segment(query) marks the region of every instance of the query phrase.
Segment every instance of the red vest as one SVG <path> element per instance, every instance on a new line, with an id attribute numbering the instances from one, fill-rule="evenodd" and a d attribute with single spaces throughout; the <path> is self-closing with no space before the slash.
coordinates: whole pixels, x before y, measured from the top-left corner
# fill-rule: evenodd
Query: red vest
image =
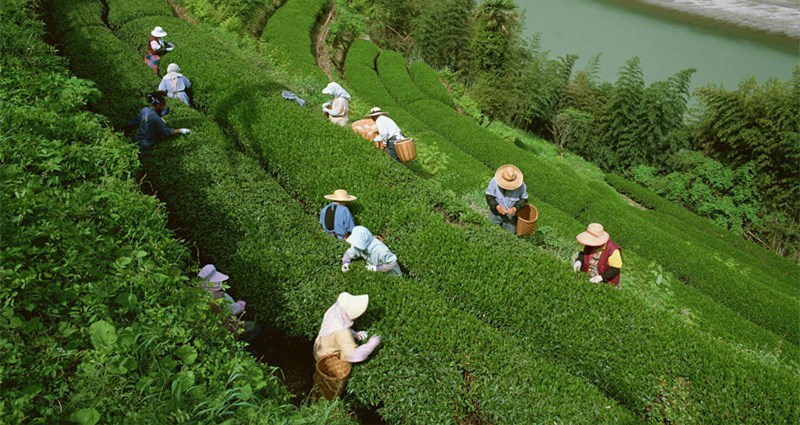
<path id="1" fill-rule="evenodd" d="M 152 50 L 151 43 L 152 41 L 157 40 L 159 38 L 152 35 L 151 35 L 148 40 L 147 46 L 148 50 L 147 54 L 150 55 L 157 55 L 158 53 L 156 51 Z"/>
<path id="2" fill-rule="evenodd" d="M 609 239 L 598 260 L 597 269 L 598 274 L 601 275 L 609 269 L 608 259 L 614 251 L 620 250 L 621 251 L 619 246 Z M 588 249 L 584 249 L 581 267 L 581 271 L 585 272 L 589 272 L 591 253 L 587 253 Z M 612 284 L 619 287 L 619 283 L 621 272 L 612 279 L 608 283 Z"/>

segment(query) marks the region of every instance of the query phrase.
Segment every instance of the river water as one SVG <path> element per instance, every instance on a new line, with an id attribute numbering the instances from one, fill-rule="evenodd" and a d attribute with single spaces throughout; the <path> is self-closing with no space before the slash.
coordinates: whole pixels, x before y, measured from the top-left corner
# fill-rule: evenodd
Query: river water
<path id="1" fill-rule="evenodd" d="M 697 71 L 692 78 L 692 88 L 710 84 L 721 85 L 727 89 L 735 89 L 743 79 L 754 75 L 760 83 L 773 76 L 788 81 L 794 66 L 800 62 L 800 0 L 775 0 L 769 1 L 739 0 L 514 0 L 525 12 L 525 36 L 541 33 L 541 45 L 553 58 L 571 53 L 579 55 L 578 68 L 582 68 L 590 57 L 601 53 L 599 80 L 616 82 L 618 72 L 627 60 L 635 56 L 640 57 L 646 83 L 664 80 L 679 70 L 694 67 Z"/>

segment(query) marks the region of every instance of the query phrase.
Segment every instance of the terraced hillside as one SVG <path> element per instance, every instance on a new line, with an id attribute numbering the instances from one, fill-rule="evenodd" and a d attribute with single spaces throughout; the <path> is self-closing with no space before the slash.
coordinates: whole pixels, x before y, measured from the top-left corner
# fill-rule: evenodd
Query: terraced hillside
<path id="1" fill-rule="evenodd" d="M 146 172 L 181 235 L 199 248 L 202 256 L 243 279 L 235 289 L 253 304 L 258 319 L 293 335 L 314 338 L 323 312 L 340 291 L 370 293 L 371 304 L 362 326 L 385 337 L 383 345 L 366 364 L 356 366 L 348 384 L 348 398 L 375 409 L 387 423 L 561 423 L 696 422 L 705 423 L 791 423 L 798 415 L 797 339 L 798 287 L 782 272 L 776 272 L 698 232 L 668 221 L 668 217 L 633 211 L 606 183 L 588 182 L 568 167 L 556 165 L 501 139 L 453 111 L 452 104 L 425 69 L 409 72 L 404 58 L 360 40 L 349 49 L 344 82 L 360 100 L 382 106 L 426 149 L 447 160 L 435 173 L 394 162 L 347 129 L 328 124 L 312 105 L 306 109 L 279 96 L 284 88 L 300 92 L 310 85 L 317 93 L 327 82 L 314 70 L 310 47 L 314 23 L 329 3 L 318 0 L 290 0 L 271 17 L 262 35 L 265 49 L 214 27 L 192 24 L 174 17 L 164 1 L 52 1 L 53 28 L 76 75 L 95 80 L 104 97 L 121 100 L 94 103 L 117 125 L 136 110 L 132 100 L 157 81 L 141 60 L 143 40 L 155 25 L 163 26 L 178 48 L 164 60 L 178 62 L 197 87 L 198 110 L 177 107 L 169 119 L 174 126 L 193 128 L 192 136 L 161 144 L 143 161 Z M 702 316 L 697 325 L 649 304 L 636 292 L 591 286 L 565 263 L 528 240 L 514 238 L 489 223 L 469 202 L 470 196 L 482 190 L 495 167 L 509 161 L 521 166 L 544 223 L 563 237 L 577 233 L 590 221 L 603 221 L 625 248 L 626 272 L 654 260 L 688 288 L 674 293 Z M 338 261 L 346 246 L 318 230 L 317 212 L 324 202 L 322 195 L 342 186 L 359 196 L 357 220 L 382 236 L 399 258 L 406 275 L 402 280 L 358 270 L 342 275 Z M 286 81 L 302 81 L 301 86 L 284 86 L 275 76 L 296 73 Z M 726 265 L 732 261 L 746 266 L 732 270 Z M 783 264 L 790 277 L 797 270 Z"/>

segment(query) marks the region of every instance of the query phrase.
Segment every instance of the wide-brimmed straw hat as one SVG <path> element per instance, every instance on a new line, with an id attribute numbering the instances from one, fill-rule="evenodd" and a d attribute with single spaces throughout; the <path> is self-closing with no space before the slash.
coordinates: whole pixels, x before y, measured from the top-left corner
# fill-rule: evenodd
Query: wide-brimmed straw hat
<path id="1" fill-rule="evenodd" d="M 337 301 L 339 304 L 345 311 L 350 320 L 354 320 L 362 315 L 365 311 L 368 305 L 369 297 L 367 294 L 361 295 L 352 295 L 346 292 L 342 292 L 338 297 Z"/>
<path id="2" fill-rule="evenodd" d="M 369 114 L 365 115 L 365 118 L 374 118 L 383 115 L 388 115 L 388 113 L 383 111 L 378 107 L 375 107 L 371 109 Z"/>
<path id="3" fill-rule="evenodd" d="M 157 26 L 151 31 L 151 35 L 155 37 L 164 37 L 168 34 L 167 33 L 162 27 L 158 26 Z"/>
<path id="4" fill-rule="evenodd" d="M 506 190 L 513 190 L 519 188 L 523 183 L 523 175 L 520 169 L 513 165 L 508 164 L 500 167 L 496 170 L 495 179 L 497 185 Z"/>
<path id="5" fill-rule="evenodd" d="M 358 198 L 349 194 L 346 190 L 342 189 L 337 189 L 332 194 L 328 195 L 324 195 L 324 198 L 332 201 L 343 202 L 348 202 L 353 201 Z"/>
<path id="6" fill-rule="evenodd" d="M 610 237 L 609 233 L 605 231 L 602 225 L 598 223 L 592 223 L 588 225 L 587 230 L 577 235 L 576 240 L 580 243 L 586 246 L 600 246 L 606 243 Z"/>

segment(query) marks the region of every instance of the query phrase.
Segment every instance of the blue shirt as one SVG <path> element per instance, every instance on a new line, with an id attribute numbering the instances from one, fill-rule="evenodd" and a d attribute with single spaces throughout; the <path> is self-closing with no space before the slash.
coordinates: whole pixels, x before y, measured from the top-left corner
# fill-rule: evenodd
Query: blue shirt
<path id="1" fill-rule="evenodd" d="M 320 213 L 320 223 L 323 230 L 341 240 L 347 235 L 351 233 L 355 225 L 353 217 L 350 211 L 344 204 L 332 203 L 322 209 Z M 334 207 L 336 208 L 333 214 L 333 227 L 332 229 L 326 226 L 326 217 L 328 210 Z"/>
<path id="2" fill-rule="evenodd" d="M 139 127 L 134 139 L 139 145 L 140 153 L 145 153 L 160 139 L 172 135 L 174 130 L 166 126 L 166 124 L 156 111 L 149 107 L 144 107 L 141 111 L 139 117 Z"/>
<path id="3" fill-rule="evenodd" d="M 528 199 L 528 195 L 526 191 L 526 186 L 524 182 L 522 184 L 519 188 L 512 190 L 506 190 L 501 188 L 496 182 L 494 176 L 490 181 L 490 182 L 484 194 L 492 196 L 497 200 L 498 204 L 507 209 L 512 207 L 521 199 Z"/>

